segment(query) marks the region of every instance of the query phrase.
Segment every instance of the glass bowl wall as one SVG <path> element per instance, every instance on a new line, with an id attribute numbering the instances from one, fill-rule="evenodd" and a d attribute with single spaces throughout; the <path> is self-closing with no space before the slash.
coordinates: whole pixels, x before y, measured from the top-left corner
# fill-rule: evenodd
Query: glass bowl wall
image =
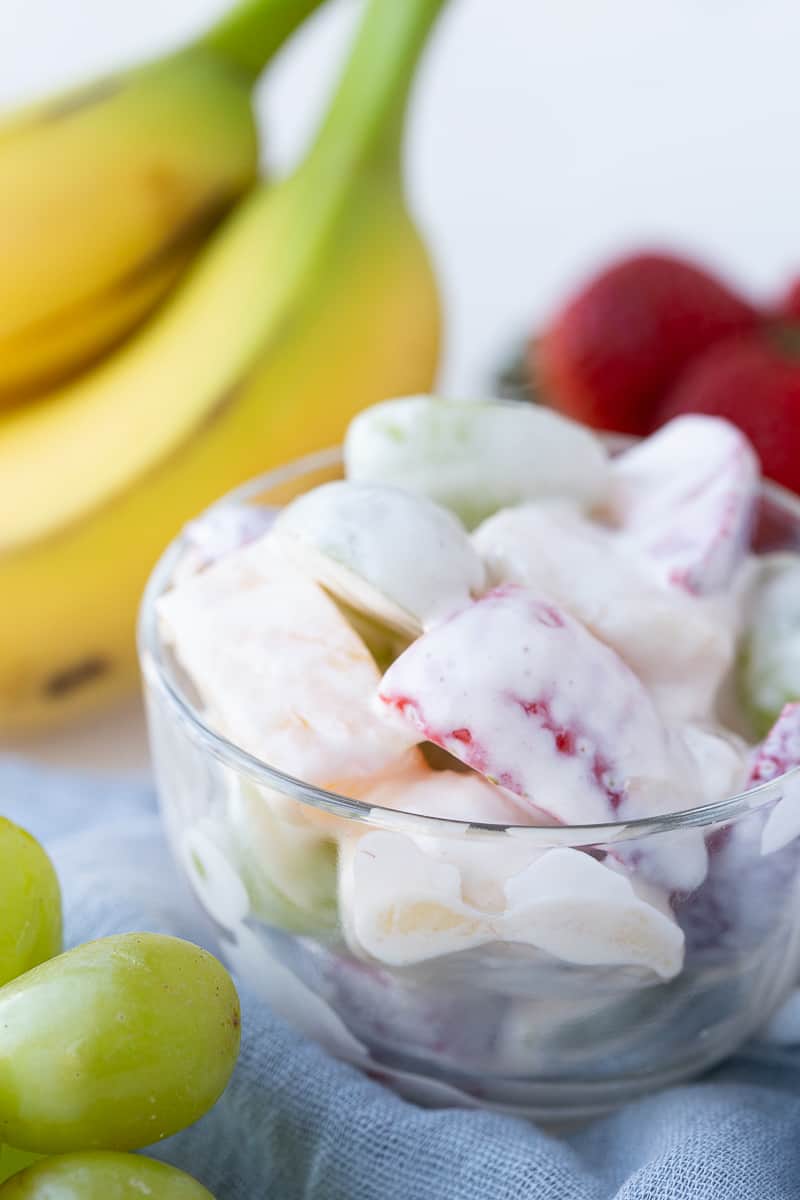
<path id="1" fill-rule="evenodd" d="M 140 620 L 140 647 L 154 766 L 165 827 L 177 863 L 216 929 L 219 952 L 282 1016 L 335 1053 L 377 1074 L 405 1093 L 428 1103 L 486 1105 L 554 1122 L 581 1118 L 700 1072 L 730 1053 L 759 1027 L 789 990 L 800 969 L 798 906 L 800 773 L 794 772 L 735 797 L 688 812 L 677 793 L 672 814 L 655 819 L 590 827 L 512 828 L 447 821 L 373 808 L 284 776 L 212 730 L 158 636 L 154 607 L 187 549 L 181 537 L 165 553 L 148 586 Z M 544 855 L 576 853 L 608 868 L 670 856 L 677 863 L 705 854 L 709 865 L 702 883 L 667 896 L 666 914 L 681 941 L 680 969 L 566 961 L 541 946 L 499 933 L 465 949 L 402 963 L 383 961 L 357 941 L 359 853 L 384 854 L 388 880 L 395 870 L 399 897 L 407 884 L 394 854 L 401 838 L 405 853 L 451 862 L 541 861 Z M 219 502 L 277 507 L 341 471 L 339 453 L 333 450 L 274 471 Z M 768 485 L 763 491 L 756 546 L 768 550 L 800 547 L 800 507 L 795 497 Z"/>

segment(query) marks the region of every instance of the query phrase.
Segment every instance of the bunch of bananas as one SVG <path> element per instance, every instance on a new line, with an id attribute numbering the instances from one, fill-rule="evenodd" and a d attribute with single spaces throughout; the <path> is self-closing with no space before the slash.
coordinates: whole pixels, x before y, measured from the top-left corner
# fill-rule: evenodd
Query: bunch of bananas
<path id="1" fill-rule="evenodd" d="M 268 59 L 320 0 L 247 0 L 189 49 L 42 104 L 0 126 L 0 567 L 0 733 L 16 732 L 54 722 L 112 697 L 135 681 L 134 616 L 146 578 L 159 553 L 184 522 L 227 489 L 269 466 L 337 441 L 355 410 L 388 395 L 430 389 L 436 368 L 440 327 L 437 289 L 427 254 L 405 205 L 400 158 L 404 111 L 414 66 L 443 0 L 369 0 L 341 79 L 309 151 L 299 167 L 282 181 L 256 180 L 258 147 L 250 98 L 253 83 Z"/>

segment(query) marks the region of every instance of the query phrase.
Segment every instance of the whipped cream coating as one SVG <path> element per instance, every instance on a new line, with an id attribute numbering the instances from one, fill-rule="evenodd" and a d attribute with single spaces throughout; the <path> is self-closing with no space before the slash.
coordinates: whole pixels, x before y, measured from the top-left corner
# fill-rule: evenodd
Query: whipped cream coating
<path id="1" fill-rule="evenodd" d="M 372 807 L 391 809 L 424 816 L 434 815 L 438 818 L 460 822 L 474 822 L 513 826 L 528 824 L 531 816 L 519 803 L 516 797 L 477 774 L 462 774 L 449 770 L 431 770 L 421 758 L 412 760 L 404 759 L 398 769 L 388 770 L 371 786 L 362 787 L 357 796 Z"/>
<path id="2" fill-rule="evenodd" d="M 633 550 L 627 540 L 616 531 L 589 520 L 569 506 L 530 504 L 500 511 L 477 528 L 473 537 L 493 584 L 518 583 L 547 594 L 620 655 L 646 685 L 661 713 L 675 720 L 706 717 L 721 682 L 733 663 L 735 648 L 735 628 L 728 612 L 728 597 L 696 598 L 679 589 L 665 586 L 651 560 Z"/>
<path id="3" fill-rule="evenodd" d="M 588 430 L 546 408 L 515 403 L 447 400 L 426 395 L 384 401 L 365 410 L 351 422 L 344 446 L 347 479 L 390 484 L 430 498 L 453 510 L 470 528 L 499 508 L 544 496 L 570 497 L 582 507 L 591 508 L 605 500 L 611 484 L 606 451 Z"/>
<path id="4" fill-rule="evenodd" d="M 377 771 L 406 749 L 409 742 L 375 714 L 371 701 L 380 676 L 366 648 L 330 598 L 272 545 L 267 537 L 224 558 L 161 597 L 157 610 L 161 633 L 199 693 L 213 724 L 243 748 L 286 773 L 313 783 Z"/>
<path id="5" fill-rule="evenodd" d="M 289 553 L 335 595 L 373 617 L 415 638 L 425 627 L 467 603 L 485 588 L 485 574 L 482 562 L 456 516 L 426 498 L 395 487 L 337 481 L 316 488 L 286 506 L 275 522 L 273 533 Z"/>
<path id="6" fill-rule="evenodd" d="M 273 524 L 277 511 L 264 506 L 227 501 L 216 504 L 197 518 L 189 522 L 182 531 L 183 551 L 175 581 L 189 578 L 233 552 L 261 537 Z"/>
<path id="7" fill-rule="evenodd" d="M 565 611 L 537 593 L 513 584 L 495 590 L 413 643 L 388 670 L 381 683 L 378 701 L 414 732 L 439 745 L 516 796 L 528 807 L 567 823 L 596 823 L 647 816 L 701 803 L 696 773 L 680 732 L 664 726 L 644 686 L 619 656 Z"/>
<path id="8" fill-rule="evenodd" d="M 347 938 L 353 949 L 394 965 L 406 965 L 444 954 L 460 952 L 494 941 L 522 944 L 569 962 L 645 966 L 666 980 L 679 972 L 682 963 L 683 935 L 674 918 L 638 897 L 630 881 L 589 856 L 567 847 L 529 853 L 527 864 L 506 876 L 503 886 L 505 904 L 501 911 L 483 909 L 463 896 L 459 866 L 446 858 L 446 848 L 436 857 L 402 834 L 375 830 L 348 846 L 341 877 Z"/>
<path id="9" fill-rule="evenodd" d="M 666 582 L 697 596 L 726 589 L 749 546 L 760 477 L 760 465 L 749 440 L 731 423 L 718 418 L 688 414 L 673 420 L 654 434 L 620 455 L 613 464 L 613 512 L 629 542 L 651 559 Z"/>

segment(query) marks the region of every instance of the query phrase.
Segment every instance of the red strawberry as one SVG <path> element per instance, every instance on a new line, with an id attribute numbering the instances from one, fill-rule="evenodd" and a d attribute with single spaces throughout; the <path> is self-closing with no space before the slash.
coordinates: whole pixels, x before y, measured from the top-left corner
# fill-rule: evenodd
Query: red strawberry
<path id="1" fill-rule="evenodd" d="M 800 320 L 800 278 L 796 278 L 791 284 L 775 308 L 775 312 L 778 317 L 791 321 L 796 321 Z"/>
<path id="2" fill-rule="evenodd" d="M 665 254 L 641 253 L 622 260 L 599 274 L 572 298 L 529 349 L 528 368 L 535 390 L 562 412 L 597 428 L 642 435 L 651 425 L 653 409 L 689 360 L 718 340 L 754 328 L 760 319 L 755 309 L 719 281 L 695 265 Z"/>
<path id="3" fill-rule="evenodd" d="M 766 738 L 757 749 L 751 767 L 749 785 L 755 785 L 768 781 L 800 765 L 800 703 L 794 702 L 786 704 Z"/>
<path id="4" fill-rule="evenodd" d="M 711 348 L 688 368 L 672 392 L 656 410 L 653 426 L 657 426 L 680 414 L 695 412 L 726 418 L 740 428 L 750 440 L 759 456 L 764 474 L 791 489 L 800 492 L 800 328 L 777 327 L 729 340 Z"/>
<path id="5" fill-rule="evenodd" d="M 513 794 L 540 824 L 542 812 L 557 822 L 593 822 L 648 815 L 655 803 L 665 807 L 674 802 L 673 743 L 641 682 L 613 651 L 564 610 L 529 589 L 505 584 L 418 638 L 391 666 L 380 683 L 379 701 L 386 711 L 396 710 L 410 727 Z"/>
<path id="6" fill-rule="evenodd" d="M 619 456 L 614 465 L 617 494 L 617 512 L 624 536 L 646 556 L 663 581 L 701 596 L 727 587 L 749 547 L 759 483 L 759 463 L 748 440 L 729 422 L 694 414 L 681 416 Z"/>

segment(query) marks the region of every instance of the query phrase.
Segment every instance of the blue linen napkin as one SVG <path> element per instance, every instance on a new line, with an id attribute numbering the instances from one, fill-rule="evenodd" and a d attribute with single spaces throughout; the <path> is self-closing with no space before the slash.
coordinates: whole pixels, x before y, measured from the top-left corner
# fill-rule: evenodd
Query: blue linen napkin
<path id="1" fill-rule="evenodd" d="M 800 1182 L 800 1046 L 755 1044 L 701 1081 L 650 1097 L 564 1138 L 554 1138 L 522 1120 L 478 1111 L 426 1110 L 406 1102 L 297 1035 L 256 1000 L 243 995 L 243 1053 L 230 1086 L 214 1110 L 192 1128 L 159 1145 L 152 1153 L 195 1174 L 221 1200 L 648 1200 L 799 1200 Z M 0 812 L 30 830 L 50 851 L 62 882 L 68 945 L 122 930 L 149 929 L 207 942 L 207 929 L 173 867 L 160 830 L 154 793 L 148 784 L 119 778 L 45 772 L 15 760 L 0 761 Z"/>

